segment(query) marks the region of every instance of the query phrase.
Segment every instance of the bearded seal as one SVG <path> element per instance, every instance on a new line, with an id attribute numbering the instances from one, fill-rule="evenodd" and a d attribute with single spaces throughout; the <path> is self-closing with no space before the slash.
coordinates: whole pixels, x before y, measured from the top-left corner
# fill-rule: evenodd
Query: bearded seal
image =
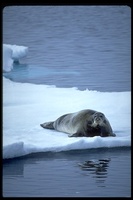
<path id="1" fill-rule="evenodd" d="M 72 137 L 87 137 L 102 136 L 100 137 L 117 136 L 113 133 L 112 128 L 108 120 L 103 113 L 93 110 L 89 109 L 85 109 L 78 112 L 65 114 L 54 121 L 50 122 L 46 122 L 42 124 L 39 125 L 42 127 L 48 129 L 53 129 L 58 131 L 68 133 L 69 135 L 67 136 Z"/>

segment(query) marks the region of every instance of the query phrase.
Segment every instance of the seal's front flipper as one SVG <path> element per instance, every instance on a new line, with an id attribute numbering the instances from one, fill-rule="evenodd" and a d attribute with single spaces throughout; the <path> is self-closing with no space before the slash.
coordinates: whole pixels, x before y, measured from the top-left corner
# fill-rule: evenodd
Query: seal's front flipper
<path id="1" fill-rule="evenodd" d="M 117 134 L 113 133 L 109 136 L 116 137 L 116 135 Z"/>
<path id="2" fill-rule="evenodd" d="M 75 137 L 75 134 L 69 134 L 68 137 Z"/>
<path id="3" fill-rule="evenodd" d="M 54 122 L 46 122 L 42 124 L 39 125 L 42 127 L 48 129 L 54 129 L 54 125 L 53 127 Z"/>
<path id="4" fill-rule="evenodd" d="M 77 132 L 78 133 L 70 134 L 69 133 L 68 137 L 82 137 L 83 135 L 82 134 Z"/>

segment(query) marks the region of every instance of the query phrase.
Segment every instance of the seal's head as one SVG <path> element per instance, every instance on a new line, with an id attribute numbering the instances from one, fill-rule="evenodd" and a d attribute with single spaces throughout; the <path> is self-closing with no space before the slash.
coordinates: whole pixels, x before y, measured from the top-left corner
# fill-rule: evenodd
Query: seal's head
<path id="1" fill-rule="evenodd" d="M 96 127 L 103 124 L 105 119 L 105 118 L 104 114 L 99 112 L 95 112 L 93 115 L 93 122 L 92 126 L 95 127 Z"/>

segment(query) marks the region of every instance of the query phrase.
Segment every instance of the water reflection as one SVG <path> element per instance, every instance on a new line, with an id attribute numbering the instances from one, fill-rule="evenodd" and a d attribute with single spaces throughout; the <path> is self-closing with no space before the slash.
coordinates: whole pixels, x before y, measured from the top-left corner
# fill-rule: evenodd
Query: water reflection
<path id="1" fill-rule="evenodd" d="M 92 175 L 92 178 L 94 178 L 99 187 L 105 187 L 104 183 L 107 177 L 108 173 L 109 161 L 110 163 L 111 159 L 100 159 L 98 160 L 92 160 L 86 161 L 83 163 L 79 163 L 79 165 L 81 169 L 81 170 L 89 172 L 90 173 L 85 174 L 88 175 Z"/>
<path id="2" fill-rule="evenodd" d="M 21 160 L 16 161 L 18 160 L 13 160 L 11 161 L 7 161 L 2 164 L 4 164 L 3 167 L 3 176 L 12 177 L 18 176 L 21 177 L 19 176 L 23 177 L 24 173 L 24 166 L 22 162 L 21 161 Z"/>

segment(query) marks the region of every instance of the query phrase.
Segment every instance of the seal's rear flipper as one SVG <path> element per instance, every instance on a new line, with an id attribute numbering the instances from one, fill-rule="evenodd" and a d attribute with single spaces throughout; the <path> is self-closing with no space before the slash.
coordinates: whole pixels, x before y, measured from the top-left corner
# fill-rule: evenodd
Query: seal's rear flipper
<path id="1" fill-rule="evenodd" d="M 39 125 L 42 127 L 48 129 L 54 129 L 53 124 L 55 122 L 47 122 Z"/>

